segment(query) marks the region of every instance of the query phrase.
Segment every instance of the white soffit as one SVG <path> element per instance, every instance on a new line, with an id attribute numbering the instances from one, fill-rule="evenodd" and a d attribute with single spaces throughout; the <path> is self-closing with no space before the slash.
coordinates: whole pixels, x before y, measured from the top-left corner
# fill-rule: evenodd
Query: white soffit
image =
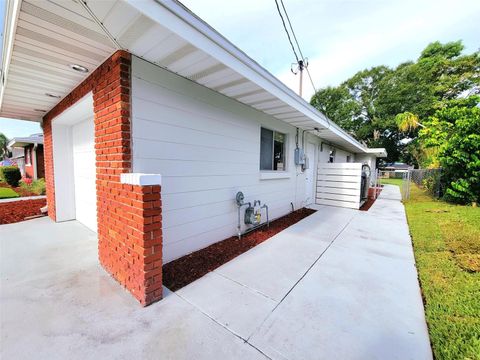
<path id="1" fill-rule="evenodd" d="M 86 0 L 84 4 L 71 0 L 23 0 L 19 13 L 10 65 L 0 115 L 21 119 L 38 120 L 45 114 L 36 110 L 50 110 L 60 99 L 45 97 L 46 92 L 65 96 L 88 75 L 71 70 L 67 65 L 77 63 L 93 70 L 117 49 L 113 43 L 135 55 L 236 100 L 302 129 L 311 130 L 318 128 L 317 135 L 347 150 L 354 152 L 365 152 L 365 148 L 353 138 L 269 73 L 178 2 L 169 0 L 147 1 L 125 0 Z"/>
<path id="2" fill-rule="evenodd" d="M 44 114 L 70 92 L 115 51 L 115 46 L 101 28 L 91 17 L 81 3 L 71 0 L 10 0 L 7 7 L 4 48 L 2 67 L 4 71 L 2 80 L 1 105 L 0 116 L 27 120 L 40 121 Z M 81 73 L 70 68 L 71 63 L 87 67 L 89 73 Z M 58 97 L 52 97 L 45 94 L 51 94 Z"/>
<path id="3" fill-rule="evenodd" d="M 323 138 L 353 152 L 363 152 L 365 148 L 283 84 L 178 2 L 169 0 L 147 1 L 125 0 L 87 0 L 86 4 L 97 19 L 101 23 L 120 46 L 135 55 L 243 103 L 300 128 L 309 130 L 320 129 Z"/>

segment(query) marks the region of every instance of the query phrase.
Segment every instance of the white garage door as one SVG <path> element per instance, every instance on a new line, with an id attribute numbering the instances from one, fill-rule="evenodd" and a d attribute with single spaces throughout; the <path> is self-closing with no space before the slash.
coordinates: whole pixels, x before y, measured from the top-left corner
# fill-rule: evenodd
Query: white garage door
<path id="1" fill-rule="evenodd" d="M 94 231 L 97 231 L 96 194 L 96 186 L 95 181 L 96 175 L 94 141 L 94 127 L 93 118 L 73 125 L 72 130 L 73 166 L 75 193 L 75 203 L 76 219 Z"/>

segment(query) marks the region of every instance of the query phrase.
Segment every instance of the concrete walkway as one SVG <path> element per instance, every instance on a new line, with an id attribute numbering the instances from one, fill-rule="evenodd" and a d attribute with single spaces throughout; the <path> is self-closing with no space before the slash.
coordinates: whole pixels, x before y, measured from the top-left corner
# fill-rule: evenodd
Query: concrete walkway
<path id="1" fill-rule="evenodd" d="M 365 212 L 323 206 L 312 215 L 179 291 L 167 294 L 163 301 L 143 309 L 99 267 L 96 254 L 97 247 L 95 235 L 77 222 L 55 224 L 46 218 L 15 224 L 0 226 L 1 262 L 1 359 L 96 359 L 100 358 L 193 359 L 432 359 L 410 239 L 398 188 L 388 186 L 371 209 Z"/>

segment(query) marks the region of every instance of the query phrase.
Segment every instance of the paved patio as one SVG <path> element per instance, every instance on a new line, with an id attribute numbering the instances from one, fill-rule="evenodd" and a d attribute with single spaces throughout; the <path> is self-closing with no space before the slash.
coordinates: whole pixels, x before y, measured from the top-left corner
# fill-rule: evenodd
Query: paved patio
<path id="1" fill-rule="evenodd" d="M 386 186 L 380 197 L 368 212 L 320 206 L 317 212 L 179 291 L 167 294 L 164 300 L 143 309 L 101 269 L 97 260 L 96 235 L 76 221 L 56 224 L 45 218 L 0 227 L 1 263 L 1 335 L 1 359 L 96 359 L 100 358 L 187 359 L 432 359 L 410 238 L 398 187 Z"/>

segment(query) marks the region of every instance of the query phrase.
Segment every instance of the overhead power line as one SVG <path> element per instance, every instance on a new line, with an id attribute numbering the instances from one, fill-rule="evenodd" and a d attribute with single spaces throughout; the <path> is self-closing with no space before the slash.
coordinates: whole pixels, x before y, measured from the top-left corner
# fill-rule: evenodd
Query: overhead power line
<path id="1" fill-rule="evenodd" d="M 281 19 L 282 23 L 290 44 L 293 52 L 298 63 L 300 61 L 298 56 L 297 54 L 289 33 L 286 26 L 285 21 L 282 14 L 277 0 L 275 0 L 276 5 L 278 13 Z M 283 3 L 282 1 L 282 5 L 283 7 Z"/>
<path id="2" fill-rule="evenodd" d="M 298 42 L 296 35 L 294 31 L 289 17 L 283 2 L 283 0 L 280 0 L 283 10 L 286 16 L 286 18 L 293 36 L 298 49 L 301 56 L 302 60 L 304 60 L 304 57 Z M 278 9 L 278 5 L 277 3 L 277 7 Z"/>
<path id="3" fill-rule="evenodd" d="M 300 46 L 285 6 L 283 0 L 280 0 L 281 5 L 289 26 L 291 32 L 298 50 L 300 57 L 298 56 L 293 43 L 289 32 L 286 26 L 286 24 L 278 3 L 278 0 L 275 0 L 276 5 L 278 13 L 280 17 L 289 42 L 297 62 L 300 73 L 300 90 L 299 92 L 301 97 L 302 91 L 302 75 L 303 69 L 305 69 L 315 94 L 317 93 L 317 89 L 315 85 L 312 77 L 308 68 L 308 59 L 304 56 Z M 326 117 L 328 128 L 330 128 L 330 118 Z M 292 72 L 296 73 L 292 68 Z"/>
<path id="4" fill-rule="evenodd" d="M 297 37 L 294 30 L 287 11 L 285 6 L 283 0 L 280 0 L 280 3 L 288 23 L 289 28 L 290 28 L 290 32 L 288 31 L 286 24 L 279 5 L 278 0 L 275 0 L 276 5 L 278 13 L 282 21 L 283 26 L 295 57 L 300 71 L 306 70 L 308 76 L 311 84 L 315 93 L 317 92 L 316 87 L 313 81 L 313 79 L 308 68 L 308 59 L 304 56 L 302 51 Z M 290 33 L 291 31 L 292 35 L 299 53 L 300 57 L 298 56 L 291 38 Z"/>

